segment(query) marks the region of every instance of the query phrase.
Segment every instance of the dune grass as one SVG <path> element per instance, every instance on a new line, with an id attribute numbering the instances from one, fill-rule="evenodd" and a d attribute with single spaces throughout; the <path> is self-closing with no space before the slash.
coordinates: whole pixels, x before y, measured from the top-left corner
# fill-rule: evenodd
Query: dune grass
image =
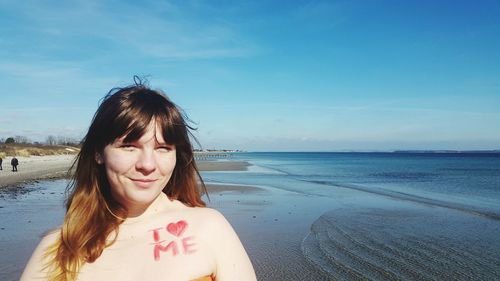
<path id="1" fill-rule="evenodd" d="M 24 144 L 0 144 L 0 157 L 4 158 L 7 157 L 17 156 L 26 157 L 35 156 L 56 155 L 75 154 L 79 152 L 80 148 L 76 146 L 67 146 L 63 145 L 49 146 L 44 145 Z"/>

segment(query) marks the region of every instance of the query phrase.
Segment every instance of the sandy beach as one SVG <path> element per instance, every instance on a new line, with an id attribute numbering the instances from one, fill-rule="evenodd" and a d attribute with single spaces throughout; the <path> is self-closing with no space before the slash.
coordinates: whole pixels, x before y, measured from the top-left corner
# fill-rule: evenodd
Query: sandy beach
<path id="1" fill-rule="evenodd" d="M 17 157 L 19 161 L 18 172 L 11 172 L 12 168 L 10 164 L 11 157 L 5 158 L 2 165 L 4 169 L 0 171 L 0 188 L 4 187 L 17 185 L 35 180 L 39 180 L 64 177 L 68 171 L 74 160 L 75 155 L 52 155 L 48 156 Z"/>

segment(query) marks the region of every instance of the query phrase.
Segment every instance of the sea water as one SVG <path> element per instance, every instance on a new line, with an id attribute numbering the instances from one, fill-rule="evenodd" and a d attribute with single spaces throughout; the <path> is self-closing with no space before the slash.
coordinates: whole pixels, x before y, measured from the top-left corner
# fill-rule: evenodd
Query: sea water
<path id="1" fill-rule="evenodd" d="M 347 190 L 364 195 L 371 194 L 370 200 L 348 202 L 347 207 L 336 208 L 324 213 L 311 223 L 310 233 L 303 238 L 301 249 L 305 259 L 324 275 L 326 280 L 500 280 L 500 154 L 490 153 L 236 153 L 231 159 L 247 161 L 253 165 L 248 172 L 216 172 L 202 173 L 206 181 L 261 185 L 315 196 L 330 197 L 334 200 L 341 201 L 337 198 L 340 190 Z"/>

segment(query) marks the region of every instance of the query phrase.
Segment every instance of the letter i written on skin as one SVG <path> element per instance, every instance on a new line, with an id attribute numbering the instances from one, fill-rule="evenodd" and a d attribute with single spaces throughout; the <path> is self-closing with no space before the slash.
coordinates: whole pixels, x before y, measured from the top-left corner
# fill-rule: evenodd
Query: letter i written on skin
<path id="1" fill-rule="evenodd" d="M 153 232 L 153 238 L 155 243 L 162 243 L 158 240 L 160 240 L 159 230 L 163 229 L 161 228 L 157 228 L 155 229 L 149 230 Z"/>

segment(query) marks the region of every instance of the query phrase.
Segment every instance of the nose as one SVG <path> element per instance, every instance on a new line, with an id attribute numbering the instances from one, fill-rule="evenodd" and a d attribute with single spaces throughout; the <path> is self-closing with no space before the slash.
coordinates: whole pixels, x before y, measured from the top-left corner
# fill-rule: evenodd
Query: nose
<path id="1" fill-rule="evenodd" d="M 136 163 L 136 169 L 146 175 L 152 173 L 156 168 L 156 162 L 154 154 L 154 152 L 149 150 L 142 150 Z"/>

